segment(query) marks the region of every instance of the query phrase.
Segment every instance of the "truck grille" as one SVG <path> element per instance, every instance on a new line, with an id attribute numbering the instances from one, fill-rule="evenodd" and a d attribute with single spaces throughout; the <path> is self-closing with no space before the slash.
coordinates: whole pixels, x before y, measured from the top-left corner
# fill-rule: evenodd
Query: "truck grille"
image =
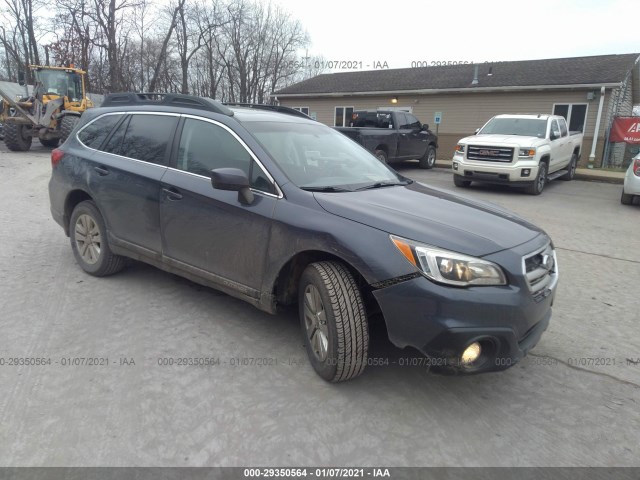
<path id="1" fill-rule="evenodd" d="M 554 250 L 549 243 L 546 247 L 523 258 L 523 268 L 526 281 L 530 291 L 536 300 L 536 302 L 548 296 L 557 281 L 558 275 L 557 259 Z"/>
<path id="2" fill-rule="evenodd" d="M 514 148 L 489 146 L 481 146 L 469 145 L 467 155 L 467 159 L 472 160 L 499 162 L 510 162 L 513 160 Z"/>

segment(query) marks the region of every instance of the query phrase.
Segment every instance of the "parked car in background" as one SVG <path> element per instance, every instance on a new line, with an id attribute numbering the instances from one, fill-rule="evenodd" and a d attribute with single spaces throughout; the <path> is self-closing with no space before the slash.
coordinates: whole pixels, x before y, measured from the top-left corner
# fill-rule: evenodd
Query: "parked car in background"
<path id="1" fill-rule="evenodd" d="M 581 154 L 583 136 L 581 132 L 569 132 L 566 121 L 562 116 L 537 114 L 539 115 L 497 115 L 490 120 L 474 135 L 461 139 L 456 146 L 452 164 L 454 184 L 458 187 L 467 187 L 473 182 L 504 184 L 526 188 L 527 193 L 538 195 L 542 192 L 547 182 L 554 179 L 572 180 Z"/>
<path id="2" fill-rule="evenodd" d="M 85 272 L 98 277 L 114 274 L 123 268 L 127 256 L 225 292 L 272 314 L 289 305 L 296 305 L 310 363 L 321 378 L 336 382 L 359 376 L 369 363 L 369 318 L 383 317 L 390 340 L 399 347 L 414 347 L 429 357 L 426 365 L 449 372 L 471 373 L 508 369 L 534 347 L 550 322 L 558 277 L 555 249 L 545 231 L 495 206 L 468 200 L 405 178 L 340 133 L 291 109 L 228 107 L 210 99 L 173 94 L 154 101 L 145 94 L 108 95 L 102 107 L 87 111 L 68 140 L 51 154 L 52 172 L 49 189 L 52 216 L 69 238 L 76 261 Z"/>
<path id="3" fill-rule="evenodd" d="M 627 205 L 632 204 L 635 197 L 640 195 L 640 153 L 638 153 L 632 160 L 626 172 L 624 182 L 621 198 L 621 203 Z"/>
<path id="4" fill-rule="evenodd" d="M 381 110 L 365 111 L 367 110 L 353 112 L 349 127 L 333 127 L 338 131 L 351 138 L 371 152 L 383 163 L 393 163 L 408 160 L 418 159 L 420 168 L 429 169 L 435 165 L 437 149 L 437 136 L 429 130 L 429 126 L 420 122 L 416 117 L 407 112 Z"/>

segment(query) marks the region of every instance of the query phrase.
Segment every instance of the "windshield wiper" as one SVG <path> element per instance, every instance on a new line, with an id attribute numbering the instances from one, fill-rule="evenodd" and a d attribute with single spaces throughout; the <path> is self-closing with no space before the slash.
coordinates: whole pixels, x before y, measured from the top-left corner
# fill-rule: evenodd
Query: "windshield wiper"
<path id="1" fill-rule="evenodd" d="M 393 186 L 398 186 L 407 185 L 413 182 L 411 181 L 404 181 L 400 182 L 377 182 L 373 184 L 357 188 L 356 190 L 360 190 L 373 189 L 386 187 Z"/>
<path id="2" fill-rule="evenodd" d="M 351 192 L 354 190 L 347 189 L 342 187 L 330 186 L 302 186 L 301 189 L 306 191 L 315 192 Z"/>

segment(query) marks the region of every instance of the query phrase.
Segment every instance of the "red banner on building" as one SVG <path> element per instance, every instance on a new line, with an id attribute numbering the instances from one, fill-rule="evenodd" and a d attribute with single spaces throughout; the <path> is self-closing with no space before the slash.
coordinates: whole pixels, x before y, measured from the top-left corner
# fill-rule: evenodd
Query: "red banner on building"
<path id="1" fill-rule="evenodd" d="M 617 117 L 614 119 L 609 138 L 610 142 L 624 142 L 630 144 L 640 144 L 640 117 Z"/>

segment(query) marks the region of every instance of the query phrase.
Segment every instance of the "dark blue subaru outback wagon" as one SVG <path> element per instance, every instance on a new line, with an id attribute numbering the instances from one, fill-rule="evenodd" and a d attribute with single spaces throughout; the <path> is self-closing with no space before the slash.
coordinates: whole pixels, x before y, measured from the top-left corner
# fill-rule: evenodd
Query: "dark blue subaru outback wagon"
<path id="1" fill-rule="evenodd" d="M 369 320 L 372 313 L 382 313 L 391 342 L 400 347 L 416 347 L 439 371 L 465 373 L 502 370 L 516 363 L 536 344 L 549 323 L 559 273 L 552 241 L 541 229 L 495 206 L 477 203 L 404 178 L 343 134 L 284 107 L 255 106 L 251 108 L 225 105 L 210 99 L 175 94 L 153 95 L 127 93 L 108 95 L 103 106 L 86 112 L 64 145 L 52 151 L 52 175 L 49 186 L 52 216 L 68 234 L 77 263 L 88 273 L 100 277 L 121 271 L 128 256 L 238 297 L 271 314 L 280 307 L 297 303 L 309 359 L 316 372 L 327 381 L 345 381 L 362 373 L 368 362 Z"/>

